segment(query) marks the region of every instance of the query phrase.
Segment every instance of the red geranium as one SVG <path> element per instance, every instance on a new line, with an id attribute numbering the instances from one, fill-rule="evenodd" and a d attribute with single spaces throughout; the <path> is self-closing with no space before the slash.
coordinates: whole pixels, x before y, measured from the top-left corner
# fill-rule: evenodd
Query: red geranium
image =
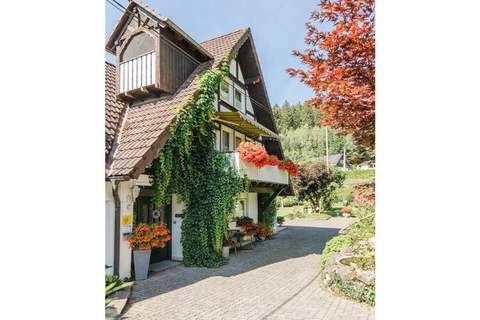
<path id="1" fill-rule="evenodd" d="M 282 163 L 276 155 L 268 155 L 266 149 L 261 144 L 254 142 L 242 142 L 237 148 L 236 150 L 239 154 L 241 160 L 254 164 L 257 168 L 261 168 L 268 165 L 274 166 L 278 166 L 280 170 L 284 171 L 287 170 L 290 176 L 298 176 L 298 168 L 291 160 L 287 160 Z"/>
<path id="2" fill-rule="evenodd" d="M 154 225 L 141 224 L 136 227 L 133 231 L 132 235 L 128 237 L 128 241 L 131 249 L 144 250 L 149 250 L 152 248 L 161 248 L 165 247 L 166 243 L 171 240 L 170 232 L 163 223 L 153 224 Z"/>
<path id="3" fill-rule="evenodd" d="M 275 155 L 270 155 L 269 158 L 269 164 L 273 166 L 277 166 L 281 163 L 277 156 Z"/>
<path id="4" fill-rule="evenodd" d="M 268 161 L 269 157 L 267 152 L 265 148 L 261 144 L 253 142 L 242 142 L 237 148 L 236 150 L 239 154 L 241 159 L 248 162 L 252 163 L 256 166 L 260 168 L 266 165 L 268 165 Z"/>
<path id="5" fill-rule="evenodd" d="M 287 160 L 279 164 L 279 169 L 283 171 L 288 171 L 289 175 L 292 176 L 297 176 L 298 174 L 298 166 L 294 164 L 291 160 Z"/>

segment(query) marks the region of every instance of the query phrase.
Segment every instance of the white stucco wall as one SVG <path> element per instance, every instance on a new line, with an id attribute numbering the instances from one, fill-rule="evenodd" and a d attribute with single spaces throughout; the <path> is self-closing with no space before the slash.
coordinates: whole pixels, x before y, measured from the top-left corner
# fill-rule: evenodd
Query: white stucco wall
<path id="1" fill-rule="evenodd" d="M 253 219 L 255 223 L 258 223 L 258 197 L 257 193 L 248 193 L 248 216 Z"/>
<path id="2" fill-rule="evenodd" d="M 113 273 L 114 257 L 114 248 L 115 234 L 114 230 L 115 216 L 115 204 L 113 196 L 112 182 L 106 182 L 106 204 L 105 209 L 106 213 L 105 238 L 106 238 L 105 245 L 105 263 L 113 268 L 108 270 L 107 274 Z M 133 214 L 133 206 L 135 198 L 135 195 L 132 188 L 134 185 L 134 181 L 123 181 L 118 184 L 118 189 L 120 201 L 120 214 L 121 216 Z M 131 250 L 127 239 L 128 235 L 120 234 L 119 257 L 119 276 L 121 279 L 130 277 L 131 255 Z"/>
<path id="3" fill-rule="evenodd" d="M 105 195 L 105 265 L 111 266 L 111 268 L 105 270 L 106 274 L 111 275 L 113 274 L 114 254 L 114 225 L 115 209 L 111 182 L 106 182 L 105 187 L 106 194 Z"/>

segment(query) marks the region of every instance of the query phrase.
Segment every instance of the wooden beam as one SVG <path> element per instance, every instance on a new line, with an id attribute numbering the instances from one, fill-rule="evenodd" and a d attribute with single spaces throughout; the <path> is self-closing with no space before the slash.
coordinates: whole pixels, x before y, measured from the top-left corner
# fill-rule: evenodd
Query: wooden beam
<path id="1" fill-rule="evenodd" d="M 285 187 L 281 187 L 279 188 L 278 188 L 271 194 L 269 198 L 266 199 L 263 203 L 259 204 L 259 213 L 258 211 L 259 216 L 264 213 L 264 212 L 275 198 L 283 191 Z"/>
<path id="2" fill-rule="evenodd" d="M 144 22 L 143 21 L 142 27 L 145 27 L 148 23 L 150 20 L 150 19 L 148 16 Z"/>
<path id="3" fill-rule="evenodd" d="M 254 76 L 256 77 L 252 77 L 245 79 L 245 84 L 248 85 L 253 85 L 257 84 L 261 82 L 261 78 L 258 76 Z"/>
<path id="4" fill-rule="evenodd" d="M 128 91 L 130 92 L 124 92 L 123 94 L 128 98 L 135 101 L 143 101 L 143 97 L 141 97 L 141 96 L 137 94 L 132 92 L 133 91 Z"/>

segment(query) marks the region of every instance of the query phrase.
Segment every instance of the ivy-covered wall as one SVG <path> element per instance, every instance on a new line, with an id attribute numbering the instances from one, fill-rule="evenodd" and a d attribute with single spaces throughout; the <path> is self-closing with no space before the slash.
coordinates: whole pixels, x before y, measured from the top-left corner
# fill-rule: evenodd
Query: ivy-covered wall
<path id="1" fill-rule="evenodd" d="M 214 146 L 215 138 L 213 118 L 215 110 L 213 105 L 214 95 L 217 91 L 222 78 L 229 73 L 229 61 L 225 60 L 220 68 L 208 71 L 201 76 L 200 83 L 200 92 L 196 100 L 191 100 L 179 111 L 172 135 L 160 152 L 159 159 L 153 163 L 152 185 L 154 189 L 153 201 L 158 206 L 171 201 L 172 194 L 177 194 L 185 206 L 182 230 L 183 261 L 186 266 L 211 267 L 218 267 L 224 263 L 221 254 L 222 245 L 228 229 L 228 216 L 234 209 L 237 203 L 241 187 L 245 183 L 230 165 L 226 155 L 215 150 Z"/>

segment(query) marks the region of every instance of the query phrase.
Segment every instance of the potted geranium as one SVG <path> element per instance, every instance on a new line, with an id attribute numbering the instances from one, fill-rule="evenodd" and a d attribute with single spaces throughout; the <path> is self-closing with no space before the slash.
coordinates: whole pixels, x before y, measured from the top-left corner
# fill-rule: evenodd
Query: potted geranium
<path id="1" fill-rule="evenodd" d="M 171 240 L 170 232 L 164 223 L 158 223 L 152 225 L 142 224 L 138 225 L 133 231 L 132 235 L 128 239 L 130 246 L 133 251 L 134 258 L 135 278 L 137 280 L 143 280 L 147 279 L 148 275 L 149 264 L 152 248 L 164 248 L 167 242 Z"/>
<path id="2" fill-rule="evenodd" d="M 345 217 L 349 217 L 351 216 L 352 208 L 350 207 L 343 207 L 341 210 L 342 216 Z"/>
<path id="3" fill-rule="evenodd" d="M 263 241 L 266 239 L 272 238 L 271 237 L 273 233 L 272 229 L 266 225 L 261 223 L 259 223 L 258 225 L 257 223 L 255 230 L 257 239 Z"/>

